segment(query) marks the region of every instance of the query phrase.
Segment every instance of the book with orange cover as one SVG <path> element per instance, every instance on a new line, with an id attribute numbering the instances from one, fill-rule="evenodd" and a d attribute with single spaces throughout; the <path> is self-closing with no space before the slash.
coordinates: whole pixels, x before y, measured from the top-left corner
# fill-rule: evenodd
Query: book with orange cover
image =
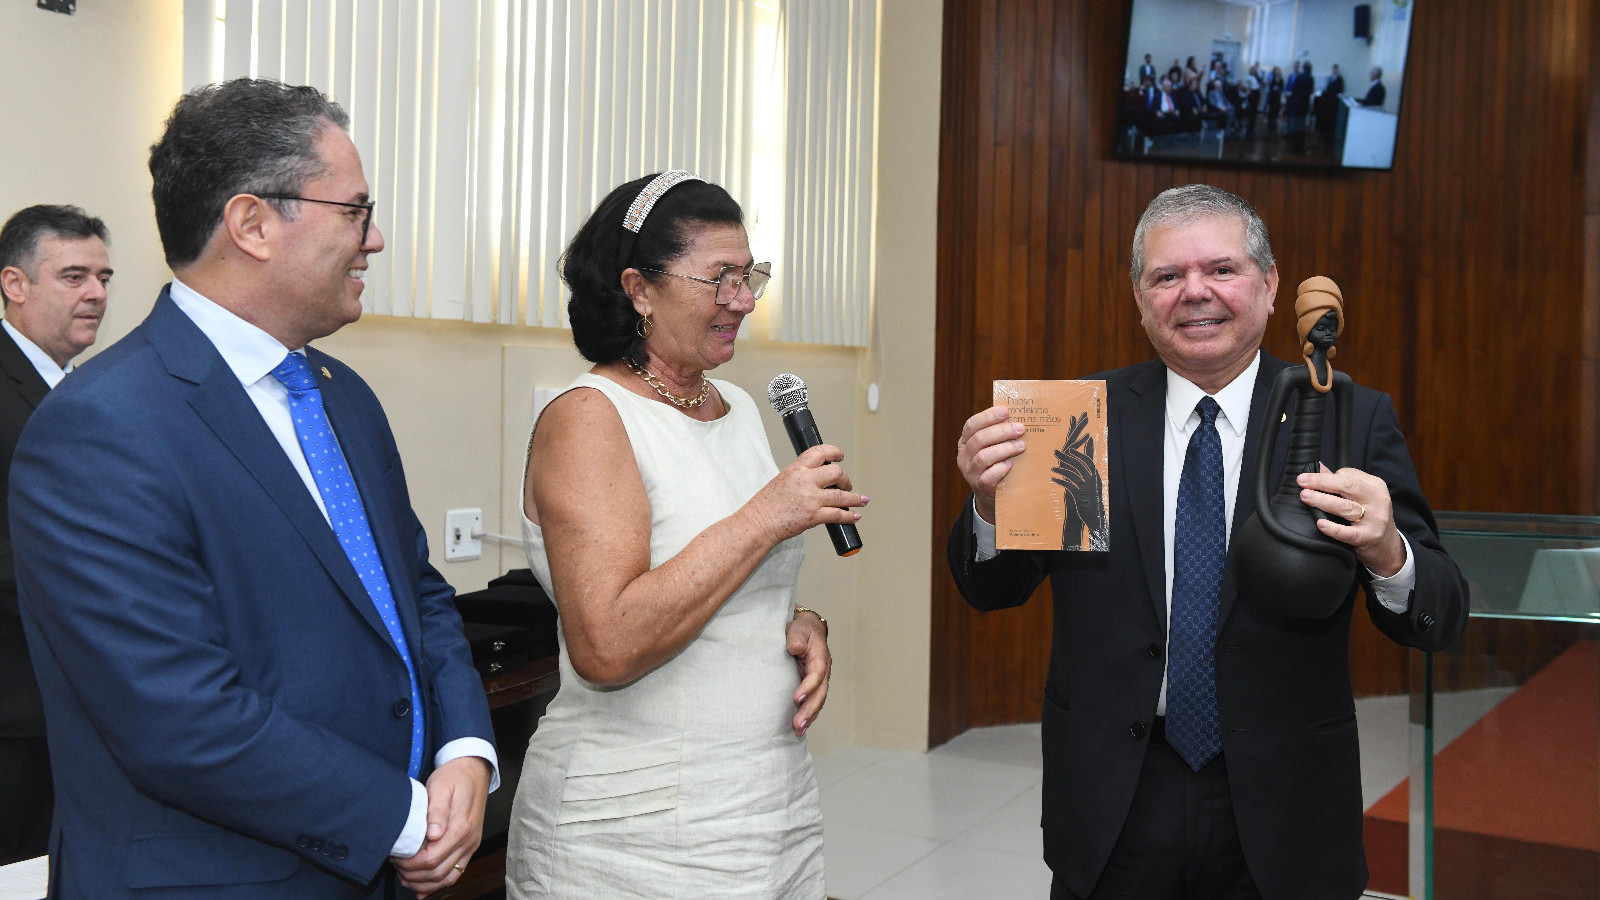
<path id="1" fill-rule="evenodd" d="M 994 382 L 994 403 L 1010 408 L 1011 420 L 1027 427 L 1023 438 L 1026 448 L 996 489 L 996 549 L 1100 551 L 1109 550 L 1109 512 L 1108 423 L 1105 407 L 1106 382 L 1095 380 L 998 380 Z"/>

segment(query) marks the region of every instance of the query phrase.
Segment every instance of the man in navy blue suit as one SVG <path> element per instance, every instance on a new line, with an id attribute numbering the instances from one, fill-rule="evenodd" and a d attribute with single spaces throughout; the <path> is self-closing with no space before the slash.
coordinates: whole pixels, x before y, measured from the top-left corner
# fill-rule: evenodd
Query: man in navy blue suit
<path id="1" fill-rule="evenodd" d="M 358 318 L 367 258 L 384 247 L 346 113 L 313 89 L 243 79 L 194 91 L 180 100 L 150 158 L 157 225 L 174 279 L 141 325 L 50 394 L 31 417 L 12 461 L 10 514 L 22 618 L 43 698 L 58 801 L 50 845 L 53 898 L 188 896 L 347 898 L 425 895 L 455 882 L 479 842 L 484 802 L 498 771 L 487 706 L 447 585 L 429 562 L 425 537 L 411 506 L 396 444 L 376 396 L 352 370 L 307 345 Z"/>

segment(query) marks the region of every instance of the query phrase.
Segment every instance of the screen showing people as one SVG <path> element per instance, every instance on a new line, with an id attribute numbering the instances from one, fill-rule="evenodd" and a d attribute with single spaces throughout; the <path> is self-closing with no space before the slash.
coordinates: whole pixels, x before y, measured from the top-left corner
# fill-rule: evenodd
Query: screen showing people
<path id="1" fill-rule="evenodd" d="M 1392 168 L 1413 3 L 1353 4 L 1344 0 L 1289 0 L 1280 3 L 1247 5 L 1206 0 L 1133 0 L 1124 66 L 1118 78 L 1118 116 L 1114 149 L 1117 156 L 1132 159 L 1205 159 L 1255 165 L 1313 167 Z"/>

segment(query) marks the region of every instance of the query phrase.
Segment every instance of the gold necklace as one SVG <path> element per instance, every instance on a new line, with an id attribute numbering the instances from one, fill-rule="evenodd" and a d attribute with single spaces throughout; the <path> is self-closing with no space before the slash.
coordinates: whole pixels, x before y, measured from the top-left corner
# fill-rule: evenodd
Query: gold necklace
<path id="1" fill-rule="evenodd" d="M 676 406 L 685 409 L 695 409 L 705 403 L 709 396 L 711 388 L 709 380 L 702 374 L 702 386 L 697 397 L 692 398 L 681 397 L 672 393 L 662 381 L 629 357 L 624 357 L 623 361 L 632 372 L 645 381 L 661 396 Z"/>

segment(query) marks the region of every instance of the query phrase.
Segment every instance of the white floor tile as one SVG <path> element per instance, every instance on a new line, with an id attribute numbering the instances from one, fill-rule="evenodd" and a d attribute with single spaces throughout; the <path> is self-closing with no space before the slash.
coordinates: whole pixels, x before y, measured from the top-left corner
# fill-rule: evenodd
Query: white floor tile
<path id="1" fill-rule="evenodd" d="M 1047 898 L 1051 877 L 1042 860 L 1042 833 L 1039 827 L 1042 767 L 1037 724 L 971 730 L 927 754 L 897 753 L 861 747 L 842 747 L 816 760 L 824 813 L 829 896 L 843 900 L 972 900 L 976 898 Z M 1361 746 L 1363 793 L 1367 806 L 1377 801 L 1410 773 L 1409 696 L 1364 698 L 1356 703 Z M 1442 749 L 1510 693 L 1510 688 L 1440 694 L 1435 705 L 1436 749 Z"/>
<path id="2" fill-rule="evenodd" d="M 974 898 L 1003 898 L 1007 900 L 1047 900 L 1050 888 L 1052 874 L 1039 856 L 1000 852 L 954 844 L 946 844 L 865 895 L 861 900 L 970 900 Z"/>
<path id="3" fill-rule="evenodd" d="M 1361 765 L 1363 808 L 1370 808 L 1409 775 L 1409 696 L 1401 695 L 1356 699 L 1356 709 Z"/>
<path id="4" fill-rule="evenodd" d="M 814 765 L 819 789 L 824 789 L 888 755 L 892 751 L 856 745 L 848 745 L 835 749 L 824 755 L 814 758 Z"/>
<path id="5" fill-rule="evenodd" d="M 1441 750 L 1487 714 L 1499 703 L 1515 691 L 1516 687 L 1501 687 L 1436 693 L 1434 708 L 1435 738 L 1435 753 Z"/>
<path id="6" fill-rule="evenodd" d="M 1402 695 L 1357 699 L 1356 704 L 1360 745 L 1364 807 L 1370 807 L 1410 775 L 1412 727 L 1410 723 L 1410 696 Z M 1434 753 L 1440 752 L 1516 689 L 1507 687 L 1468 690 L 1436 694 L 1434 710 L 1435 733 Z"/>
<path id="7" fill-rule="evenodd" d="M 1040 724 L 1032 723 L 971 729 L 929 753 L 1036 768 L 1042 768 L 1042 754 Z"/>
<path id="8" fill-rule="evenodd" d="M 933 839 L 889 832 L 825 820 L 826 894 L 836 900 L 858 900 L 873 889 L 920 859 L 939 848 L 940 842 Z"/>
<path id="9" fill-rule="evenodd" d="M 951 843 L 1041 858 L 1043 854 L 1042 829 L 1040 824 L 1042 808 L 1042 785 L 1035 785 L 953 839 Z"/>
<path id="10" fill-rule="evenodd" d="M 1042 772 L 1038 769 L 933 754 L 893 753 L 822 790 L 822 799 L 825 821 L 835 821 L 904 834 L 947 840 L 989 815 L 1041 780 Z"/>

